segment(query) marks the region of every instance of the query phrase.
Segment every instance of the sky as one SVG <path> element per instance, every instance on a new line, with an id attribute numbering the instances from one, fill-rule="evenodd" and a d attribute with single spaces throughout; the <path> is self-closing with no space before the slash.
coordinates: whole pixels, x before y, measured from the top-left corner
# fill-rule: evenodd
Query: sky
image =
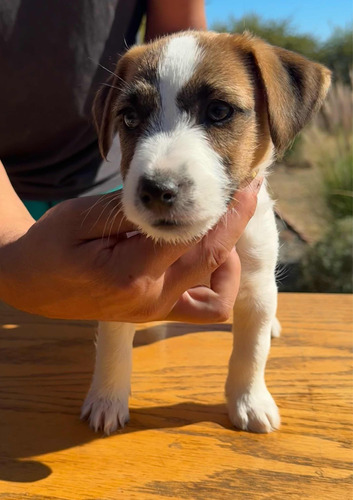
<path id="1" fill-rule="evenodd" d="M 226 21 L 232 15 L 236 18 L 240 18 L 247 14 L 252 13 L 258 14 L 261 18 L 269 20 L 272 19 L 276 20 L 291 19 L 293 27 L 300 33 L 309 33 L 321 40 L 325 40 L 330 36 L 332 29 L 338 26 L 343 27 L 352 26 L 353 18 L 353 11 L 352 0 L 251 0 L 206 0 L 206 10 L 209 28 L 212 28 L 212 23 L 219 21 Z"/>

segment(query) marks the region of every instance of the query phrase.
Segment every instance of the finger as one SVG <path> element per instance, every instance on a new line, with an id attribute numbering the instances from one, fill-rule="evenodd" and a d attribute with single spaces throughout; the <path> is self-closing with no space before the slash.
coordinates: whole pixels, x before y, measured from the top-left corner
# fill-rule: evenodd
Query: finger
<path id="1" fill-rule="evenodd" d="M 228 258 L 225 263 L 218 267 L 211 276 L 211 288 L 220 299 L 221 300 L 232 307 L 234 305 L 239 289 L 240 284 L 241 268 L 240 259 L 234 247 L 230 253 Z"/>
<path id="2" fill-rule="evenodd" d="M 103 248 L 109 247 L 116 252 L 118 258 L 123 253 L 130 253 L 132 262 L 135 266 L 135 275 L 142 269 L 151 276 L 156 277 L 162 275 L 168 267 L 195 244 L 196 242 L 175 244 L 160 242 L 156 242 L 137 232 L 137 227 L 124 217 L 121 202 L 122 193 L 118 192 L 100 196 L 94 196 L 71 200 L 61 203 L 62 208 L 69 212 L 70 220 L 75 219 L 72 233 L 77 242 L 92 242 L 92 240 L 99 240 L 98 247 Z M 126 238 L 126 233 L 136 233 L 133 238 Z"/>
<path id="3" fill-rule="evenodd" d="M 189 250 L 191 246 L 196 244 L 195 242 L 174 244 L 162 242 L 156 242 L 149 238 L 141 234 L 137 234 L 129 238 L 117 241 L 113 250 L 113 258 L 118 262 L 126 262 L 130 267 L 131 272 L 129 274 L 134 277 L 143 276 L 148 276 L 154 279 L 162 277 L 165 273 L 183 254 Z"/>
<path id="4" fill-rule="evenodd" d="M 244 189 L 235 193 L 229 210 L 216 226 L 207 235 L 207 244 L 210 248 L 214 245 L 224 246 L 226 250 L 230 251 L 235 245 L 244 231 L 248 223 L 254 214 L 257 206 L 257 196 L 263 182 L 263 178 L 255 179 Z"/>
<path id="5" fill-rule="evenodd" d="M 239 289 L 241 268 L 239 258 L 234 249 L 230 255 L 226 262 L 217 269 L 213 274 L 211 278 L 211 288 L 202 286 L 193 288 L 183 293 L 167 317 L 168 320 L 181 321 L 194 323 L 208 323 L 224 321 L 229 317 Z"/>

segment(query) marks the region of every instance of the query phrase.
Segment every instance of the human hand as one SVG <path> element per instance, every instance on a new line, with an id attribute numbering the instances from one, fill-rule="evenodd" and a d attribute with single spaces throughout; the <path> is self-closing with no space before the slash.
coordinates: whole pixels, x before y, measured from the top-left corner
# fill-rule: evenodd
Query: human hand
<path id="1" fill-rule="evenodd" d="M 236 211 L 232 210 L 227 214 L 227 221 L 223 220 L 198 243 L 182 244 L 155 243 L 139 233 L 129 238 L 123 236 L 136 229 L 121 214 L 116 213 L 111 221 L 107 221 L 102 207 L 115 207 L 118 213 L 120 196 L 117 194 L 71 200 L 60 204 L 48 211 L 42 218 L 0 249 L 0 295 L 3 300 L 18 308 L 34 314 L 64 319 L 94 319 L 123 322 L 140 322 L 165 319 L 185 321 L 210 322 L 225 319 L 230 313 L 239 285 L 240 265 L 233 247 L 256 209 L 257 179 L 250 187 L 237 194 Z M 197 286 L 210 279 L 210 287 Z"/>
<path id="2" fill-rule="evenodd" d="M 241 273 L 241 264 L 235 246 L 256 208 L 256 197 L 261 187 L 263 179 L 255 179 L 247 188 L 235 194 L 235 200 L 230 210 L 222 219 L 200 242 L 197 246 L 181 257 L 172 269 L 176 277 L 184 272 L 197 273 L 209 267 L 215 269 L 208 277 L 207 284 L 194 287 L 189 289 L 183 293 L 167 317 L 168 320 L 173 320 L 202 323 L 221 322 L 227 320 L 231 313 L 239 290 Z M 202 265 L 203 259 L 214 259 L 214 265 L 210 264 Z M 190 281 L 196 277 L 191 274 Z M 193 267 L 198 263 L 200 267 Z"/>

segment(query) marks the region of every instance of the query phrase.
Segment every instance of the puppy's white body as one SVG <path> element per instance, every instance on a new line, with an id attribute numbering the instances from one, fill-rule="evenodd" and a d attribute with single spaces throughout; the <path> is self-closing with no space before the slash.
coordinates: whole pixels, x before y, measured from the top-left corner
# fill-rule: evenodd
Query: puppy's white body
<path id="1" fill-rule="evenodd" d="M 273 203 L 268 194 L 265 182 L 259 191 L 257 209 L 236 247 L 242 264 L 242 273 L 241 284 L 234 310 L 234 320 L 233 329 L 234 341 L 233 350 L 229 363 L 229 372 L 226 384 L 226 394 L 230 419 L 237 428 L 259 432 L 268 432 L 279 427 L 280 419 L 277 407 L 266 386 L 264 376 L 266 362 L 270 347 L 271 331 L 273 336 L 279 336 L 280 327 L 275 315 L 277 306 L 277 289 L 274 277 L 278 248 L 278 239 L 273 210 Z M 105 433 L 109 434 L 129 420 L 128 402 L 130 387 L 132 344 L 135 328 L 132 324 L 101 322 L 99 326 L 95 372 L 91 388 L 82 408 L 82 416 L 90 415 L 90 422 L 95 431 L 102 427 Z"/>
<path id="2" fill-rule="evenodd" d="M 98 97 L 96 117 L 102 154 L 106 155 L 114 132 L 119 131 L 122 148 L 122 170 L 124 177 L 123 207 L 126 216 L 151 237 L 168 241 L 187 240 L 200 237 L 213 227 L 225 212 L 234 192 L 249 182 L 254 172 L 265 177 L 276 151 L 282 151 L 321 103 L 329 86 L 330 75 L 325 68 L 281 49 L 271 47 L 260 40 L 247 36 L 234 36 L 195 32 L 162 39 L 149 46 L 132 49 L 118 64 L 116 79 Z M 272 335 L 279 336 L 280 324 L 276 318 L 277 298 L 275 271 L 278 249 L 278 239 L 272 202 L 268 194 L 265 180 L 259 193 L 257 208 L 236 248 L 242 265 L 241 285 L 234 308 L 234 343 L 226 385 L 226 394 L 230 419 L 237 428 L 266 433 L 279 427 L 280 419 L 277 407 L 265 384 L 264 372 Z M 92 385 L 83 406 L 82 417 L 88 417 L 94 429 L 102 428 L 108 434 L 126 422 L 129 416 L 128 405 L 134 325 L 100 322 L 97 344 L 97 359 Z M 121 93 L 114 90 L 122 81 Z"/>

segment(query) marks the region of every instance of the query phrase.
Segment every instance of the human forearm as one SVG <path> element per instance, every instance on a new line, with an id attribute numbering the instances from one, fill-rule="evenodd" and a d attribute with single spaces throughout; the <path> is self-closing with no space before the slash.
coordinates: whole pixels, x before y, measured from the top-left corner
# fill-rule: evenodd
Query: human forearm
<path id="1" fill-rule="evenodd" d="M 194 29 L 202 30 L 206 29 L 206 20 L 204 4 L 204 0 L 148 0 L 146 28 L 146 34 L 145 38 L 147 42 L 155 37 L 183 30 Z"/>
<path id="2" fill-rule="evenodd" d="M 11 272 L 9 272 L 8 256 L 12 251 L 11 244 L 16 241 L 19 241 L 32 225 L 34 221 L 28 212 L 13 188 L 1 160 L 0 163 L 0 300 L 10 303 L 12 295 L 16 295 L 16 289 L 14 292 L 11 283 Z M 14 261 L 14 267 L 18 270 L 20 262 Z"/>

